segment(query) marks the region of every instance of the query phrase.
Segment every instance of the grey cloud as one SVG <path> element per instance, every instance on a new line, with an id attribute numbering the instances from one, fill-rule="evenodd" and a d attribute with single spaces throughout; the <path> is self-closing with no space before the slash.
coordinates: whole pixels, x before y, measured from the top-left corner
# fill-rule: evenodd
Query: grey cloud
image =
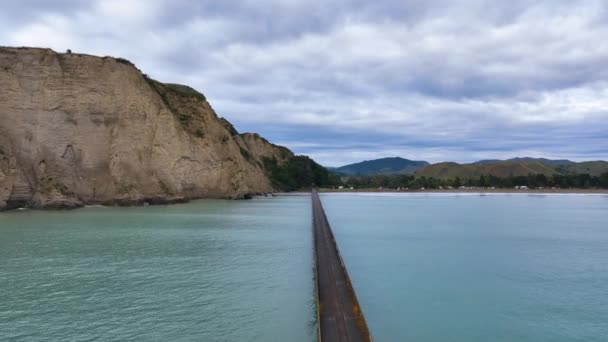
<path id="1" fill-rule="evenodd" d="M 21 1 L 3 1 L 0 11 L 0 28 L 7 30 L 17 27 L 34 23 L 40 20 L 41 16 L 52 14 L 57 14 L 64 15 L 72 13 L 79 10 L 90 8 L 91 2 L 75 0 L 60 0 L 56 1 L 34 0 L 25 0 Z"/>
<path id="2" fill-rule="evenodd" d="M 607 4 L 603 1 L 503 1 L 343 0 L 315 2 L 294 0 L 235 1 L 153 0 L 83 2 L 85 1 L 27 1 L 6 6 L 0 14 L 0 30 L 0 45 L 39 45 L 105 55 L 118 55 L 131 59 L 145 72 L 160 80 L 191 84 L 205 93 L 220 114 L 234 121 L 239 129 L 258 132 L 332 165 L 334 161 L 355 161 L 363 156 L 406 153 L 419 159 L 486 158 L 522 155 L 527 153 L 576 158 L 597 157 L 608 158 L 608 151 L 601 146 L 608 128 L 608 50 L 604 37 L 608 35 Z"/>

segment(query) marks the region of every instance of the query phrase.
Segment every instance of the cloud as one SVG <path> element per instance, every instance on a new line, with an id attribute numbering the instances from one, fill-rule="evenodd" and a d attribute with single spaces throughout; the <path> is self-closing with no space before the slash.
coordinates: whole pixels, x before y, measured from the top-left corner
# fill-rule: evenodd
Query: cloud
<path id="1" fill-rule="evenodd" d="M 142 1 L 114 0 L 91 2 L 69 1 L 28 1 L 9 5 L 0 16 L 0 41 L 4 45 L 48 46 L 62 52 L 65 48 L 88 53 L 126 57 L 151 76 L 166 81 L 190 84 L 205 93 L 220 114 L 232 120 L 241 131 L 254 131 L 329 165 L 394 155 L 417 159 L 470 161 L 480 159 L 529 155 L 577 159 L 608 159 L 608 100 L 608 10 L 605 1 L 508 1 L 384 1 L 340 0 L 319 2 L 266 0 L 262 1 Z"/>

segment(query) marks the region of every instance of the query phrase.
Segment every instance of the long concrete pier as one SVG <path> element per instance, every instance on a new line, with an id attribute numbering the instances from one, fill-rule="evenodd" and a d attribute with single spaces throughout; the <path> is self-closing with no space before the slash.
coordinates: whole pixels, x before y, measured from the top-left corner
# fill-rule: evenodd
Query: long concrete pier
<path id="1" fill-rule="evenodd" d="M 316 269 L 319 331 L 319 342 L 373 341 L 346 268 L 340 254 L 333 234 L 324 211 L 317 191 L 313 189 L 312 196 L 313 228 L 314 232 Z"/>

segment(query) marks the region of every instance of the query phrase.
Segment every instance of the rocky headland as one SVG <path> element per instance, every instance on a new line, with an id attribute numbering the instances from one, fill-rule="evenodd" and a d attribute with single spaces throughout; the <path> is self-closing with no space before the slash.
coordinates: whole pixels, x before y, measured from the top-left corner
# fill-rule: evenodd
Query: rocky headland
<path id="1" fill-rule="evenodd" d="M 44 208 L 70 208 L 90 204 L 125 205 L 148 203 L 166 203 L 199 198 L 244 198 L 256 193 L 267 193 L 282 189 L 273 182 L 266 166 L 269 160 L 274 166 L 286 163 L 295 156 L 287 149 L 270 143 L 256 134 L 239 134 L 228 121 L 218 116 L 204 96 L 188 86 L 163 83 L 150 79 L 126 59 L 69 53 L 58 53 L 48 48 L 0 48 L 0 210 L 21 207 Z"/>

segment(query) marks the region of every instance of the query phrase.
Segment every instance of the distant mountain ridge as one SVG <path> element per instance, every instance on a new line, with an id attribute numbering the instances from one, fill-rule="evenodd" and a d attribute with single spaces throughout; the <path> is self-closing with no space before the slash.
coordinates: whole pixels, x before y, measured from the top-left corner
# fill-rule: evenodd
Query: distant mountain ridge
<path id="1" fill-rule="evenodd" d="M 529 174 L 542 174 L 549 176 L 556 174 L 561 175 L 588 174 L 593 176 L 597 176 L 608 171 L 608 162 L 604 161 L 596 161 L 576 162 L 568 160 L 554 160 L 542 158 L 534 158 L 524 157 L 522 158 L 514 158 L 506 160 L 483 160 L 468 164 L 462 164 L 451 162 L 446 162 L 434 164 L 417 171 L 415 176 L 421 176 L 444 179 L 458 177 L 464 179 L 473 178 L 477 178 L 483 175 L 490 175 L 498 177 L 521 176 L 525 176 Z"/>
<path id="2" fill-rule="evenodd" d="M 501 162 L 540 162 L 549 165 L 567 165 L 576 164 L 576 162 L 564 159 L 556 160 L 549 159 L 543 158 L 521 157 L 517 157 L 504 160 L 496 159 L 482 160 L 472 163 L 475 164 L 489 164 Z"/>
<path id="3" fill-rule="evenodd" d="M 382 158 L 374 160 L 367 160 L 362 162 L 327 169 L 339 175 L 346 176 L 400 175 L 415 175 L 419 177 L 426 177 L 442 179 L 456 178 L 471 179 L 489 175 L 498 177 L 525 176 L 532 174 L 542 174 L 547 176 L 556 175 L 566 175 L 587 174 L 595 176 L 608 172 L 608 161 L 594 161 L 576 162 L 565 159 L 555 159 L 524 157 L 519 157 L 503 160 L 495 159 L 481 160 L 471 163 L 444 162 L 432 164 L 425 161 L 414 161 L 398 157 L 392 158 Z"/>
<path id="4" fill-rule="evenodd" d="M 372 160 L 368 160 L 335 168 L 328 168 L 332 171 L 339 174 L 352 176 L 353 175 L 388 175 L 409 174 L 413 174 L 417 171 L 430 165 L 430 163 L 423 161 L 415 161 L 399 157 L 390 157 Z"/>

